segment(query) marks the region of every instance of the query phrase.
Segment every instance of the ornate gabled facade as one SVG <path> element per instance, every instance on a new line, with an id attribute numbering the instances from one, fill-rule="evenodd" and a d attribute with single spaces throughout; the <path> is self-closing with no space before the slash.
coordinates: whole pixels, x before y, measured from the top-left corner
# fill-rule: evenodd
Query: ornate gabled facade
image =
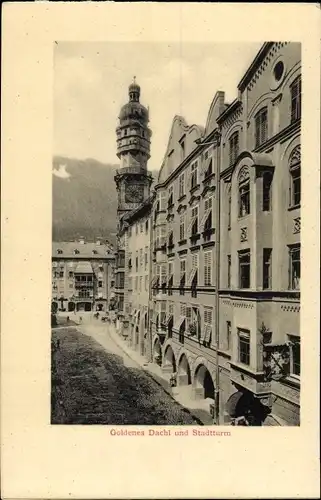
<path id="1" fill-rule="evenodd" d="M 52 309 L 54 312 L 58 311 L 74 312 L 79 311 L 106 311 L 114 305 L 114 293 L 115 279 L 114 275 L 115 259 L 113 246 L 108 242 L 98 239 L 94 242 L 89 242 L 82 238 L 77 241 L 63 242 L 53 242 L 52 247 Z"/>
<path id="2" fill-rule="evenodd" d="M 227 105 L 223 91 L 216 92 L 209 110 L 205 128 L 196 125 L 188 126 L 183 117 L 175 116 L 154 194 L 148 201 L 148 209 L 122 217 L 119 235 L 128 252 L 139 252 L 146 242 L 137 244 L 141 235 L 131 230 L 130 249 L 125 220 L 129 228 L 143 215 L 149 218 L 150 257 L 149 328 L 144 338 L 151 339 L 146 350 L 139 332 L 133 344 L 159 364 L 166 375 L 177 381 L 176 393 L 198 401 L 199 407 L 208 412 L 209 422 L 220 424 L 237 422 L 239 417 L 245 417 L 251 425 L 300 425 L 300 246 L 301 160 L 300 137 L 301 111 L 301 44 L 282 42 L 269 42 L 264 44 L 238 85 L 237 98 Z M 125 208 L 121 198 L 119 216 Z"/>

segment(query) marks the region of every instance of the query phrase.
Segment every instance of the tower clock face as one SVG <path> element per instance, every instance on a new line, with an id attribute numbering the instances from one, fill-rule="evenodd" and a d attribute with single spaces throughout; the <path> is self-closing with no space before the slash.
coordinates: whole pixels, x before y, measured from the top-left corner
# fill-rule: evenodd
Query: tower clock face
<path id="1" fill-rule="evenodd" d="M 142 185 L 138 185 L 132 184 L 126 186 L 125 197 L 125 202 L 130 203 L 139 203 L 143 201 L 144 197 L 144 186 Z"/>

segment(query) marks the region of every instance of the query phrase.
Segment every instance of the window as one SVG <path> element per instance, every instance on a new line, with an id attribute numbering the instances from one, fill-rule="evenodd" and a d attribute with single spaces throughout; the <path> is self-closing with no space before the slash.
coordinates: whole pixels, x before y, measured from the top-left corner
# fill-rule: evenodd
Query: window
<path id="1" fill-rule="evenodd" d="M 209 346 L 211 341 L 212 334 L 212 330 L 213 312 L 212 308 L 204 308 L 204 341 L 207 346 Z"/>
<path id="2" fill-rule="evenodd" d="M 250 332 L 251 331 L 238 328 L 239 351 L 238 353 L 239 355 L 239 362 L 246 365 L 250 365 Z"/>
<path id="3" fill-rule="evenodd" d="M 207 286 L 211 286 L 212 284 L 212 250 L 204 252 L 204 285 Z"/>
<path id="4" fill-rule="evenodd" d="M 142 223 L 140 223 L 140 232 L 143 233 L 144 231 L 144 224 Z"/>
<path id="5" fill-rule="evenodd" d="M 299 76 L 293 83 L 290 88 L 291 92 L 291 123 L 301 118 L 301 76 Z"/>
<path id="6" fill-rule="evenodd" d="M 140 266 L 142 267 L 144 263 L 143 253 L 143 249 L 142 248 L 139 250 L 140 256 Z"/>
<path id="7" fill-rule="evenodd" d="M 148 220 L 146 220 L 145 225 L 145 231 L 148 232 Z"/>
<path id="8" fill-rule="evenodd" d="M 290 343 L 290 375 L 296 377 L 300 377 L 300 338 L 296 336 L 288 336 Z"/>
<path id="9" fill-rule="evenodd" d="M 180 141 L 181 151 L 181 158 L 183 159 L 185 156 L 185 141 L 183 140 Z"/>
<path id="10" fill-rule="evenodd" d="M 185 175 L 183 172 L 179 177 L 179 198 L 185 195 Z"/>
<path id="11" fill-rule="evenodd" d="M 230 138 L 229 141 L 229 164 L 230 166 L 234 165 L 236 161 L 239 154 L 239 132 L 234 132 Z"/>
<path id="12" fill-rule="evenodd" d="M 271 289 L 272 287 L 272 249 L 267 248 L 263 248 L 263 289 Z"/>
<path id="13" fill-rule="evenodd" d="M 231 205 L 232 201 L 231 196 L 231 185 L 229 185 L 228 188 L 228 229 L 232 228 L 231 227 Z"/>
<path id="14" fill-rule="evenodd" d="M 272 174 L 269 172 L 265 172 L 263 175 L 263 208 L 262 206 L 263 211 L 270 211 L 271 209 L 272 195 Z"/>
<path id="15" fill-rule="evenodd" d="M 250 254 L 249 250 L 244 252 L 239 252 L 239 288 L 244 289 L 250 288 Z"/>
<path id="16" fill-rule="evenodd" d="M 168 248 L 172 248 L 174 246 L 173 237 L 173 229 L 170 229 L 168 235 Z"/>
<path id="17" fill-rule="evenodd" d="M 197 186 L 198 182 L 198 162 L 196 161 L 191 164 L 191 189 L 192 189 Z"/>
<path id="18" fill-rule="evenodd" d="M 98 286 L 99 288 L 103 287 L 103 281 L 99 280 L 98 282 Z"/>
<path id="19" fill-rule="evenodd" d="M 290 174 L 290 206 L 299 206 L 301 201 L 301 157 L 300 146 L 295 148 L 291 155 L 290 160 L 289 166 Z"/>
<path id="20" fill-rule="evenodd" d="M 145 275 L 145 291 L 149 290 L 148 289 L 148 277 L 149 276 Z"/>
<path id="21" fill-rule="evenodd" d="M 180 291 L 180 295 L 184 295 L 184 291 L 186 279 L 186 260 L 180 260 L 180 287 L 179 285 Z"/>
<path id="22" fill-rule="evenodd" d="M 289 275 L 290 273 L 289 279 L 290 283 L 289 284 L 289 288 L 293 290 L 300 290 L 300 247 L 298 246 L 299 247 L 294 247 L 290 248 L 290 262 Z"/>
<path id="23" fill-rule="evenodd" d="M 144 261 L 145 265 L 145 270 L 147 270 L 148 262 L 148 247 L 145 247 Z"/>
<path id="24" fill-rule="evenodd" d="M 161 191 L 159 194 L 159 211 L 164 211 L 165 209 L 166 200 L 167 196 L 167 192 L 165 191 Z"/>
<path id="25" fill-rule="evenodd" d="M 185 238 L 185 214 L 184 214 L 180 216 L 180 241 L 184 240 Z"/>
<path id="26" fill-rule="evenodd" d="M 168 265 L 168 295 L 170 295 L 170 297 L 173 293 L 172 289 L 173 285 L 173 262 L 169 262 Z"/>
<path id="27" fill-rule="evenodd" d="M 228 255 L 227 258 L 227 288 L 230 288 L 231 286 L 231 255 Z"/>
<path id="28" fill-rule="evenodd" d="M 166 294 L 167 277 L 167 273 L 166 264 L 162 264 L 160 267 L 160 273 L 161 271 L 160 280 L 162 291 L 163 294 Z"/>
<path id="29" fill-rule="evenodd" d="M 65 272 L 61 271 L 59 273 L 59 278 L 63 278 L 64 277 L 64 273 Z"/>
<path id="30" fill-rule="evenodd" d="M 191 268 L 188 279 L 188 285 L 194 288 L 197 286 L 197 279 L 198 279 L 197 275 L 199 264 L 199 257 L 198 253 L 193 253 L 191 256 Z"/>
<path id="31" fill-rule="evenodd" d="M 73 275 L 73 271 L 69 271 L 69 278 L 73 278 L 74 274 Z"/>
<path id="32" fill-rule="evenodd" d="M 138 234 L 138 230 L 139 228 L 137 223 L 135 226 L 135 230 L 136 236 Z"/>
<path id="33" fill-rule="evenodd" d="M 201 219 L 200 229 L 201 233 L 204 229 L 204 231 L 210 230 L 212 227 L 212 208 L 213 200 L 212 196 L 207 198 L 204 201 L 204 214 L 202 220 Z"/>
<path id="34" fill-rule="evenodd" d="M 226 341 L 226 350 L 229 351 L 231 347 L 231 323 L 232 322 L 228 321 L 226 323 L 227 328 L 226 329 L 226 336 L 227 334 Z"/>
<path id="35" fill-rule="evenodd" d="M 138 276 L 136 276 L 135 279 L 135 290 L 138 291 Z"/>
<path id="36" fill-rule="evenodd" d="M 244 167 L 241 170 L 239 177 L 239 217 L 243 217 L 250 214 L 250 176 L 248 168 Z"/>
<path id="37" fill-rule="evenodd" d="M 62 249 L 57 249 L 57 254 L 62 254 L 63 253 Z"/>
<path id="38" fill-rule="evenodd" d="M 168 192 L 168 207 L 172 206 L 174 202 L 173 190 L 173 186 L 170 186 Z"/>
<path id="39" fill-rule="evenodd" d="M 138 271 L 139 263 L 138 255 L 138 251 L 136 251 L 136 255 L 135 264 L 136 271 Z"/>
<path id="40" fill-rule="evenodd" d="M 124 273 L 120 273 L 120 284 L 119 288 L 124 288 Z"/>
<path id="41" fill-rule="evenodd" d="M 139 290 L 141 293 L 142 289 L 142 282 L 143 278 L 141 275 L 139 278 Z"/>
<path id="42" fill-rule="evenodd" d="M 255 147 L 258 147 L 266 141 L 268 137 L 268 121 L 267 108 L 265 107 L 259 111 L 255 117 Z"/>
<path id="43" fill-rule="evenodd" d="M 189 226 L 188 231 L 191 235 L 192 236 L 197 234 L 198 232 L 198 206 L 196 206 L 191 209 L 191 220 Z"/>

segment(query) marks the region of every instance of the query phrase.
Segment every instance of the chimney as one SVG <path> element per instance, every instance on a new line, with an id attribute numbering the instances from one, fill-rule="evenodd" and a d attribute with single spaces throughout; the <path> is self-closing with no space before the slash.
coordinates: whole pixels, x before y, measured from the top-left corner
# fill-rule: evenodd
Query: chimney
<path id="1" fill-rule="evenodd" d="M 96 245 L 99 246 L 101 245 L 101 238 L 97 237 L 99 238 L 96 238 Z"/>
<path id="2" fill-rule="evenodd" d="M 82 236 L 80 236 L 79 241 L 80 244 L 84 244 L 85 242 L 84 237 Z"/>

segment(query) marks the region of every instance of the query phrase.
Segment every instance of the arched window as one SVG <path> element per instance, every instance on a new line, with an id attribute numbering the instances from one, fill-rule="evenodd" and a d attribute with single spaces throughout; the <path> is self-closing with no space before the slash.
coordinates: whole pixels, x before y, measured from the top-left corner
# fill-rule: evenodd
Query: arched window
<path id="1" fill-rule="evenodd" d="M 250 214 L 250 175 L 248 167 L 243 167 L 240 172 L 238 180 L 239 184 L 239 217 L 243 217 Z"/>
<path id="2" fill-rule="evenodd" d="M 290 179 L 290 206 L 294 207 L 300 205 L 301 199 L 301 153 L 300 146 L 297 146 L 293 151 L 290 157 L 289 165 Z"/>
<path id="3" fill-rule="evenodd" d="M 301 118 L 301 76 L 298 76 L 292 84 L 290 88 L 291 92 L 291 123 L 292 123 Z"/>

